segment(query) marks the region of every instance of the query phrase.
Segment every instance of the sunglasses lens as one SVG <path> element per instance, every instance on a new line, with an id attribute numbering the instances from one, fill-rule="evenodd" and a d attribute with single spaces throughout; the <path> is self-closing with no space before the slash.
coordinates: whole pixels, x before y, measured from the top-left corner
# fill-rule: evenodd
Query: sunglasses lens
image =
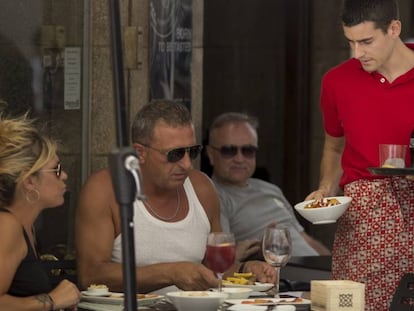
<path id="1" fill-rule="evenodd" d="M 185 148 L 178 148 L 176 149 L 170 150 L 167 154 L 167 158 L 168 162 L 173 163 L 174 163 L 180 160 L 184 157 L 186 151 Z"/>
<path id="2" fill-rule="evenodd" d="M 193 146 L 189 148 L 189 155 L 192 160 L 194 160 L 199 155 L 201 150 L 201 146 Z"/>
<path id="3" fill-rule="evenodd" d="M 257 150 L 257 148 L 253 146 L 243 146 L 242 148 L 241 146 L 241 151 L 244 157 L 247 158 L 251 158 L 255 157 Z"/>
<path id="4" fill-rule="evenodd" d="M 61 164 L 59 163 L 56 170 L 56 176 L 59 177 L 60 177 L 62 169 Z"/>
<path id="5" fill-rule="evenodd" d="M 193 160 L 199 155 L 202 148 L 199 144 L 197 146 L 178 148 L 171 150 L 167 153 L 167 158 L 168 162 L 173 163 L 180 161 L 184 156 L 187 151 L 189 154 L 190 159 Z"/>
<path id="6" fill-rule="evenodd" d="M 223 157 L 225 158 L 229 158 L 233 157 L 237 154 L 238 148 L 235 146 L 224 146 L 220 148 L 220 152 Z"/>

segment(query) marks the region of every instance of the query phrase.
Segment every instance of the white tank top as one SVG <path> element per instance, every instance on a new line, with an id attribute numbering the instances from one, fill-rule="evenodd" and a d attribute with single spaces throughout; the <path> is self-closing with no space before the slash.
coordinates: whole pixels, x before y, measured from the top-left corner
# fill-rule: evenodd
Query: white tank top
<path id="1" fill-rule="evenodd" d="M 204 257 L 208 235 L 211 229 L 209 220 L 202 206 L 197 197 L 193 187 L 189 178 L 184 181 L 184 188 L 187 198 L 189 207 L 188 213 L 184 219 L 176 222 L 166 222 L 156 218 L 149 213 L 141 201 L 134 201 L 134 236 L 136 265 L 141 266 L 164 262 L 190 261 L 200 263 Z M 120 233 L 114 240 L 112 255 L 112 261 L 117 262 L 122 262 L 122 238 Z"/>

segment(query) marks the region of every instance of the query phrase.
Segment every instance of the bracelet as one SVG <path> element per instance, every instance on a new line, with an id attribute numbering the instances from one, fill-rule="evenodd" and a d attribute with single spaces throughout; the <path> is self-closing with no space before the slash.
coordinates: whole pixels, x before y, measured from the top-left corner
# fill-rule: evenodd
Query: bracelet
<path id="1" fill-rule="evenodd" d="M 46 293 L 42 293 L 44 294 L 40 294 L 34 297 L 43 304 L 43 307 L 45 311 L 53 311 L 54 309 L 54 302 L 50 295 Z M 46 304 L 49 304 L 49 308 L 47 308 Z"/>
<path id="2" fill-rule="evenodd" d="M 238 273 L 243 273 L 244 271 L 244 269 L 246 262 L 242 262 L 240 266 L 239 265 Z"/>
<path id="3" fill-rule="evenodd" d="M 48 310 L 52 311 L 55 310 L 54 305 L 54 301 L 50 295 L 48 294 L 46 294 L 48 298 L 48 302 L 50 303 L 50 309 Z"/>

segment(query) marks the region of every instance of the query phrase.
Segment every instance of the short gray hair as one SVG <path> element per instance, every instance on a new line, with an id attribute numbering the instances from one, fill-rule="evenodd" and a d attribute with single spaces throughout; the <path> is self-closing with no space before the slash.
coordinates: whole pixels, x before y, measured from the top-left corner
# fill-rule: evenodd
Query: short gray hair
<path id="1" fill-rule="evenodd" d="M 245 113 L 235 112 L 227 112 L 219 115 L 213 120 L 209 129 L 209 140 L 211 140 L 211 134 L 214 129 L 216 129 L 220 128 L 225 125 L 231 123 L 245 122 L 247 123 L 251 126 L 257 131 L 257 130 L 259 126 L 259 122 L 257 118 L 253 116 L 249 115 Z"/>

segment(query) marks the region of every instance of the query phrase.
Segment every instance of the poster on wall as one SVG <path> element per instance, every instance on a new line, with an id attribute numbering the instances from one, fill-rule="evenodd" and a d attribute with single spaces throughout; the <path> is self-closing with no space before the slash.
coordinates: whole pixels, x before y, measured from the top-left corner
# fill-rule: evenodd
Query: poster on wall
<path id="1" fill-rule="evenodd" d="M 80 109 L 81 91 L 81 47 L 65 47 L 64 68 L 64 106 L 65 110 L 73 110 Z"/>
<path id="2" fill-rule="evenodd" d="M 149 35 L 150 39 L 150 100 L 164 99 L 168 99 L 183 103 L 189 108 L 191 108 L 191 70 L 192 48 L 192 0 L 150 0 L 150 31 Z"/>

